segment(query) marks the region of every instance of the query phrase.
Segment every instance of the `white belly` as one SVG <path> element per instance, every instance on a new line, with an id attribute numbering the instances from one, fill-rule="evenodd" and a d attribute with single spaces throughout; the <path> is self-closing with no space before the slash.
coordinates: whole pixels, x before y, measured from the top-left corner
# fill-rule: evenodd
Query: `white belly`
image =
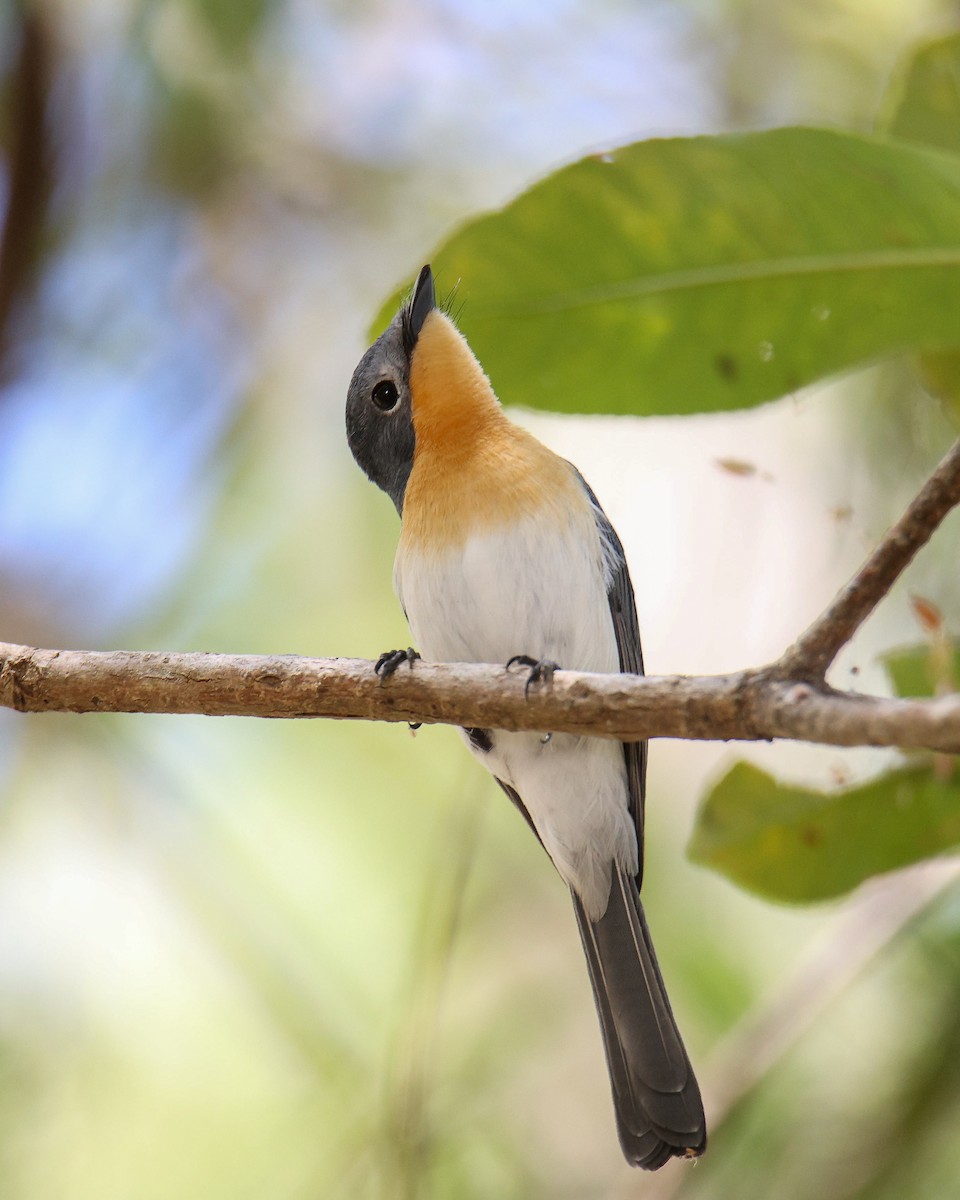
<path id="1" fill-rule="evenodd" d="M 505 530 L 470 537 L 464 546 L 429 556 L 399 547 L 393 581 L 421 654 L 428 660 L 503 663 L 515 653 L 550 658 L 569 669 L 612 672 L 620 668 L 607 597 L 598 535 L 593 545 L 584 537 L 581 523 L 559 530 L 531 516 Z"/>
<path id="2" fill-rule="evenodd" d="M 619 660 L 608 602 L 598 535 L 592 543 L 581 523 L 559 530 L 531 516 L 505 530 L 471 537 L 463 547 L 436 556 L 419 554 L 400 543 L 393 579 L 418 649 L 427 661 L 504 663 L 516 654 L 552 659 L 565 668 L 604 672 L 619 671 Z M 562 878 L 579 893 L 591 915 L 598 918 L 606 907 L 611 861 L 637 870 L 636 834 L 630 816 L 622 745 L 608 740 L 497 731 L 490 752 L 473 751 L 490 771 L 518 792 Z"/>

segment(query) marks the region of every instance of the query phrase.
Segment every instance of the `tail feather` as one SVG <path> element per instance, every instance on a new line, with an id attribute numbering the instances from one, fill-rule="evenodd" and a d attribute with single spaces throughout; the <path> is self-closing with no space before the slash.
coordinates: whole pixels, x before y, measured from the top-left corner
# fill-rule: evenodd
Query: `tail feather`
<path id="1" fill-rule="evenodd" d="M 661 1167 L 671 1156 L 700 1155 L 706 1146 L 705 1118 L 698 1086 L 674 1019 L 633 877 L 615 868 L 607 910 L 598 922 L 591 921 L 575 893 L 573 899 L 601 1024 L 621 1145 L 629 1163 L 651 1170 Z"/>

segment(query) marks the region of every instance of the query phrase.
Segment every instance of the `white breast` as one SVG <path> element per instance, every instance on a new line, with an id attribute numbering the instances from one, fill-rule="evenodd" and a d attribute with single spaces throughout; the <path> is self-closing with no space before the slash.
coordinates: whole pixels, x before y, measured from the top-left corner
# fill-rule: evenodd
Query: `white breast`
<path id="1" fill-rule="evenodd" d="M 421 654 L 428 660 L 503 663 L 515 653 L 550 658 L 570 669 L 616 672 L 619 663 L 606 592 L 600 541 L 591 517 L 589 525 L 577 519 L 561 529 L 533 514 L 507 527 L 469 537 L 464 546 L 429 555 L 399 547 L 393 581 Z"/>
<path id="2" fill-rule="evenodd" d="M 395 565 L 394 586 L 405 610 L 417 648 L 426 660 L 504 663 L 515 654 L 552 659 L 564 668 L 603 672 L 619 671 L 619 659 L 608 601 L 602 549 L 592 514 L 588 511 L 561 528 L 536 513 L 503 528 L 471 536 L 462 547 L 428 555 L 401 544 Z M 492 751 L 476 755 L 491 772 L 517 790 L 560 874 L 582 897 L 591 915 L 598 917 L 605 910 L 611 860 L 635 871 L 637 863 L 636 835 L 628 810 L 626 775 L 622 747 L 616 742 L 557 735 L 545 741 L 543 734 L 496 732 Z"/>

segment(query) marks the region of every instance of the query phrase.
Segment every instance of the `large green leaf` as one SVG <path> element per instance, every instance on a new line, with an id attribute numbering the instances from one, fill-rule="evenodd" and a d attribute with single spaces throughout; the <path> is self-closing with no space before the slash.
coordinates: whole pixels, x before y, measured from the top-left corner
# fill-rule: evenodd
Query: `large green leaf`
<path id="1" fill-rule="evenodd" d="M 954 34 L 948 37 L 929 42 L 917 48 L 895 73 L 882 106 L 878 125 L 885 132 L 901 138 L 960 154 L 960 35 Z M 960 351 L 923 355 L 918 362 L 921 379 L 928 391 L 948 403 L 956 416 L 960 418 Z"/>
<path id="2" fill-rule="evenodd" d="M 844 894 L 871 876 L 913 863 L 960 845 L 960 782 L 938 780 L 927 765 L 906 766 L 864 785 L 831 795 L 782 785 L 754 765 L 739 763 L 713 788 L 701 807 L 688 851 L 693 860 L 717 870 L 741 886 L 770 899 L 796 903 L 819 901 Z"/>
<path id="3" fill-rule="evenodd" d="M 648 141 L 582 160 L 551 175 L 501 211 L 474 220 L 449 239 L 432 258 L 440 292 L 457 284 L 462 327 L 504 402 L 568 411 L 686 413 L 754 405 L 853 365 L 908 348 L 940 349 L 960 344 L 960 158 L 899 143 L 823 130 L 789 128 L 746 135 Z M 400 297 L 394 296 L 379 314 L 377 332 L 389 321 Z"/>

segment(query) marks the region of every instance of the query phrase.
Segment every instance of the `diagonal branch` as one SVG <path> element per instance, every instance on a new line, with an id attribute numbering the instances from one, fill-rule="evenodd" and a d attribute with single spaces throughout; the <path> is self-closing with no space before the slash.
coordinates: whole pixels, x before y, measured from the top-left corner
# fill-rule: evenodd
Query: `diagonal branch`
<path id="1" fill-rule="evenodd" d="M 920 549 L 925 545 L 948 512 L 960 502 L 960 444 L 959 440 L 944 458 L 899 520 L 888 532 L 870 558 L 821 615 L 787 651 L 775 666 L 775 672 L 779 677 L 820 681 L 840 650 L 852 637 Z"/>
<path id="2" fill-rule="evenodd" d="M 645 677 L 557 671 L 551 686 L 525 691 L 526 673 L 483 664 L 414 664 L 382 682 L 367 660 L 261 656 L 39 650 L 0 643 L 0 705 L 24 712 L 119 712 L 239 715 L 275 718 L 315 717 L 442 723 L 481 728 L 545 730 L 626 740 L 660 737 L 706 740 L 763 740 L 787 738 L 840 746 L 876 745 L 960 753 L 960 694 L 920 701 L 858 696 L 777 677 L 765 669 L 718 676 L 690 677 Z"/>

